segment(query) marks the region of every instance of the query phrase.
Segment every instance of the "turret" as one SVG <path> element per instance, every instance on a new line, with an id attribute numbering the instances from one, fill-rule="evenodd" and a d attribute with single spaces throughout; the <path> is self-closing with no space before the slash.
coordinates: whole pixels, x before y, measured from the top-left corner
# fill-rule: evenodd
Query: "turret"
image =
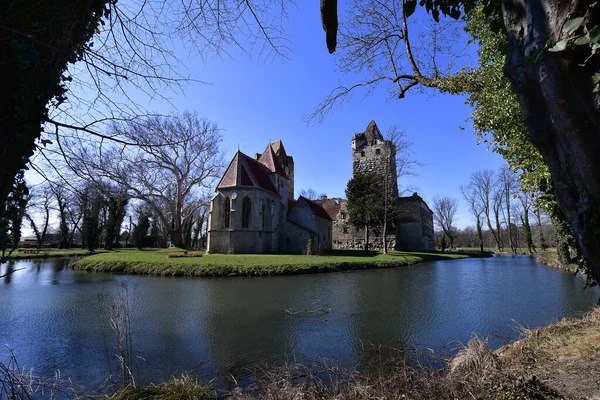
<path id="1" fill-rule="evenodd" d="M 383 178 L 389 179 L 393 193 L 397 196 L 396 148 L 396 146 L 389 140 L 385 140 L 375 121 L 372 120 L 369 124 L 364 132 L 353 135 L 351 142 L 352 150 L 352 155 L 353 175 L 360 173 L 374 173 Z"/>

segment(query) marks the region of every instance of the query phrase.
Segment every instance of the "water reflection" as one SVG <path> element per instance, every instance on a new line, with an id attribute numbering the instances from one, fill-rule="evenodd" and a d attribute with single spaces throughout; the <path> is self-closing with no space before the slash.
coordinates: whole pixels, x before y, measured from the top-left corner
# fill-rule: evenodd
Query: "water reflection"
<path id="1" fill-rule="evenodd" d="M 231 376 L 244 383 L 254 366 L 286 362 L 311 362 L 325 359 L 334 360 L 351 367 L 360 362 L 360 357 L 371 344 L 398 347 L 421 345 L 443 352 L 452 349 L 456 340 L 466 342 L 473 333 L 489 337 L 492 345 L 500 346 L 505 338 L 516 338 L 515 324 L 532 327 L 541 326 L 567 315 L 575 315 L 590 310 L 598 296 L 598 290 L 582 290 L 583 279 L 538 264 L 530 257 L 495 257 L 495 258 L 437 262 L 405 268 L 313 275 L 254 278 L 211 278 L 203 279 L 136 277 L 81 273 L 67 269 L 68 260 L 48 260 L 11 262 L 0 266 L 0 275 L 7 274 L 0 285 L 0 344 L 12 349 L 23 367 L 33 368 L 37 374 L 52 375 L 56 370 L 84 385 L 100 385 L 108 376 L 108 364 L 115 362 L 115 339 L 110 333 L 100 328 L 106 316 L 100 312 L 101 298 L 119 293 L 124 283 L 131 295 L 132 346 L 139 383 L 158 382 L 184 370 L 210 376 Z M 0 359 L 9 357 L 4 350 Z"/>

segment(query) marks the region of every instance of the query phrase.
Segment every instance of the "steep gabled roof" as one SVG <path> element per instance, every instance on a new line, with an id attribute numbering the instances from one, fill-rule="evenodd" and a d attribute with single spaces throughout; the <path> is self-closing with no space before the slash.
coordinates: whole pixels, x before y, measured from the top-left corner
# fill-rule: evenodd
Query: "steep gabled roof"
<path id="1" fill-rule="evenodd" d="M 323 208 L 327 213 L 332 220 L 336 219 L 341 207 L 341 203 L 340 199 L 333 198 L 331 199 L 325 199 L 321 200 L 321 205 Z"/>
<path id="2" fill-rule="evenodd" d="M 226 187 L 232 187 L 237 185 L 237 179 L 239 167 L 239 156 L 240 152 L 238 151 L 234 156 L 218 184 L 217 183 L 217 188 Z"/>
<path id="3" fill-rule="evenodd" d="M 302 196 L 298 197 L 298 201 L 304 200 L 308 205 L 314 214 L 319 217 L 328 220 L 332 220 L 332 219 L 322 206 L 319 204 Z"/>
<path id="4" fill-rule="evenodd" d="M 288 157 L 282 142 L 281 140 L 277 140 L 270 143 L 273 149 L 276 154 L 283 158 L 287 158 Z"/>
<path id="5" fill-rule="evenodd" d="M 261 156 L 258 161 L 267 167 L 271 172 L 279 174 L 286 178 L 288 178 L 278 160 L 277 156 L 273 148 L 272 143 L 269 144 Z"/>
<path id="6" fill-rule="evenodd" d="M 234 156 L 221 180 L 216 188 L 221 188 L 243 186 L 257 187 L 274 193 L 279 194 L 269 177 L 270 172 L 266 166 L 254 159 L 239 151 Z"/>

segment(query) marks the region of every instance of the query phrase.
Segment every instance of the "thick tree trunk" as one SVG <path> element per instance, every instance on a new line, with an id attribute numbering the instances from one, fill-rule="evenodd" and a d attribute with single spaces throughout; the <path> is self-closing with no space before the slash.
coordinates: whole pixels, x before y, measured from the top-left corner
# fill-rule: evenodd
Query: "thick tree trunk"
<path id="1" fill-rule="evenodd" d="M 511 213 L 510 196 L 510 192 L 509 187 L 505 188 L 505 196 L 507 215 L 507 225 L 509 240 L 509 246 L 510 244 L 512 254 L 516 254 L 516 248 L 517 246 L 515 245 L 513 235 L 511 223 Z"/>
<path id="2" fill-rule="evenodd" d="M 479 243 L 480 251 L 482 253 L 484 252 L 483 237 L 482 231 L 481 222 L 479 217 L 477 217 L 477 231 Z"/>
<path id="3" fill-rule="evenodd" d="M 180 230 L 173 230 L 170 232 L 171 240 L 171 246 L 179 248 L 185 248 L 185 244 L 183 238 L 183 232 Z"/>
<path id="4" fill-rule="evenodd" d="M 387 217 L 386 215 L 386 220 L 383 225 L 383 253 L 386 254 L 388 253 L 387 238 Z"/>
<path id="5" fill-rule="evenodd" d="M 365 227 L 365 237 L 364 250 L 365 252 L 369 250 L 369 227 L 367 224 Z"/>
<path id="6" fill-rule="evenodd" d="M 540 238 L 540 247 L 544 250 L 548 249 L 547 248 L 543 231 L 543 228 L 541 220 L 541 213 L 539 209 L 535 212 L 537 220 Z"/>
<path id="7" fill-rule="evenodd" d="M 500 253 L 503 249 L 503 245 L 501 235 L 501 229 L 499 215 L 499 210 L 495 210 L 494 215 L 495 213 L 495 222 L 496 228 L 495 239 L 498 253 L 499 251 Z"/>
<path id="8" fill-rule="evenodd" d="M 562 27 L 568 19 L 584 15 L 591 1 L 545 1 L 503 0 L 504 19 L 508 37 L 507 56 L 505 70 L 519 99 L 523 118 L 532 142 L 541 153 L 551 172 L 558 204 L 566 217 L 577 239 L 594 279 L 600 281 L 600 160 L 600 120 L 597 106 L 598 98 L 593 92 L 592 74 L 597 70 L 594 66 L 582 67 L 578 66 L 583 60 L 581 52 L 589 51 L 589 46 L 577 46 L 581 49 L 552 53 L 545 50 L 547 41 L 554 43 L 563 38 Z M 598 25 L 597 17 L 591 25 Z"/>
<path id="9" fill-rule="evenodd" d="M 491 215 L 487 214 L 487 224 L 488 228 L 491 233 L 495 243 L 497 252 L 500 252 L 500 246 L 501 248 L 499 237 L 499 232 L 494 230 L 494 229 L 491 222 L 490 216 Z"/>

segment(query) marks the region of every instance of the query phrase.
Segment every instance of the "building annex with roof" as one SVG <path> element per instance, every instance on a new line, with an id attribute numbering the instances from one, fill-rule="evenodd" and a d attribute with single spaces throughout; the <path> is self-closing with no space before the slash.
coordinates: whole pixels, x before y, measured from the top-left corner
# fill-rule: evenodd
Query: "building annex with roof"
<path id="1" fill-rule="evenodd" d="M 211 201 L 208 222 L 208 230 L 207 253 L 298 253 L 307 251 L 307 244 L 311 245 L 310 252 L 332 249 L 332 220 L 320 204 L 302 197 L 294 201 L 294 165 L 293 158 L 287 154 L 282 142 L 280 140 L 269 143 L 262 154 L 258 153 L 253 158 L 238 150 L 229 165 L 216 188 L 216 193 Z"/>

